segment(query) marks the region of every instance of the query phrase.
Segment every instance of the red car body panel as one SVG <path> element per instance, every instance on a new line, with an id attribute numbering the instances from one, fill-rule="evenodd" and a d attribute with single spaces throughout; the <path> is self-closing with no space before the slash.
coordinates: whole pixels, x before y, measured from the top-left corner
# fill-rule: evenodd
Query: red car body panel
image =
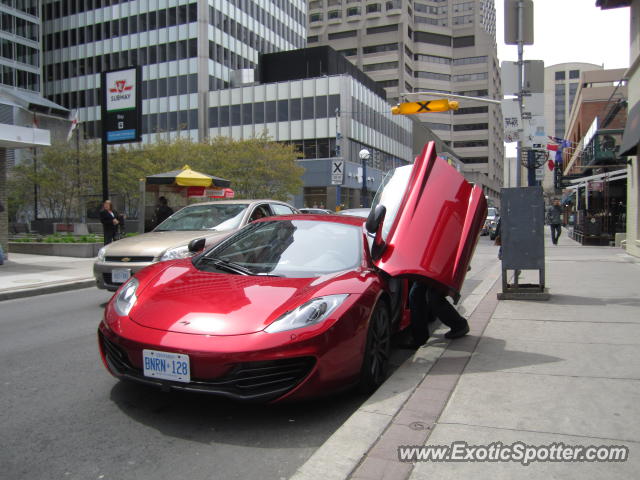
<path id="1" fill-rule="evenodd" d="M 378 263 L 382 273 L 372 261 L 363 218 L 334 215 L 296 215 L 267 218 L 255 222 L 333 222 L 362 228 L 362 261 L 353 269 L 312 278 L 299 278 L 233 274 L 199 269 L 188 259 L 156 263 L 134 274 L 139 283 L 135 294 L 137 299 L 127 316 L 119 315 L 114 306 L 118 291 L 107 305 L 99 330 L 99 344 L 103 363 L 114 376 L 171 389 L 199 391 L 245 400 L 276 401 L 320 396 L 357 382 L 361 372 L 370 317 L 382 297 L 391 306 L 395 329 L 402 329 L 409 324 L 407 279 L 395 280 L 391 277 L 424 277 L 455 293 L 461 288 L 485 213 L 486 205 L 481 190 L 471 186 L 450 166 L 436 158 L 432 146 L 428 146 L 416 163 L 398 215 L 387 237 L 387 247 Z M 330 315 L 321 322 L 292 330 L 268 333 L 264 329 L 284 314 L 318 296 L 349 294 Z M 191 382 L 182 383 L 148 377 L 143 374 L 143 349 L 189 355 Z M 308 247 L 322 251 L 322 243 Z"/>
<path id="2" fill-rule="evenodd" d="M 486 200 L 480 187 L 472 185 L 446 161 L 436 156 L 434 143 L 428 143 L 413 166 L 407 187 L 385 241 L 386 246 L 381 258 L 374 263 L 392 277 L 400 276 L 426 278 L 443 289 L 457 301 L 487 211 Z"/>

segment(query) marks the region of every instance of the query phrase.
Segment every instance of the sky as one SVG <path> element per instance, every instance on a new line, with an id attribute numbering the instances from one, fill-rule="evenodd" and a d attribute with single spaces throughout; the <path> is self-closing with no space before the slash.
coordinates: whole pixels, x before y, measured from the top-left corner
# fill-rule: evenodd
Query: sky
<path id="1" fill-rule="evenodd" d="M 524 59 L 543 60 L 546 66 L 567 62 L 584 62 L 602 65 L 607 69 L 616 68 L 624 68 L 629 66 L 629 45 L 630 7 L 604 10 L 595 6 L 597 0 L 534 0 L 534 45 L 524 46 Z M 517 61 L 517 45 L 504 45 L 504 0 L 495 0 L 496 12 L 496 34 L 499 61 Z"/>

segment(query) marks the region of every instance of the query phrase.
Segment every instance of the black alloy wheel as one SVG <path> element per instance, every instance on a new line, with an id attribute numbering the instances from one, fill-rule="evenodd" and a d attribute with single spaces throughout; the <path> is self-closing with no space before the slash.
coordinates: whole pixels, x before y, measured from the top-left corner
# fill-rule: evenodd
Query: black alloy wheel
<path id="1" fill-rule="evenodd" d="M 386 301 L 380 299 L 373 312 L 369 324 L 361 374 L 359 388 L 364 393 L 371 393 L 381 385 L 386 378 L 388 370 L 391 344 L 391 325 L 388 306 Z"/>

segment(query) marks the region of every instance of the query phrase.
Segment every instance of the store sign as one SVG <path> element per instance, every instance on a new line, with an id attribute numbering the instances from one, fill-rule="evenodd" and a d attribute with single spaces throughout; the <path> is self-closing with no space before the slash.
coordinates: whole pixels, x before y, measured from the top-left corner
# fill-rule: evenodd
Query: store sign
<path id="1" fill-rule="evenodd" d="M 135 67 L 106 72 L 101 74 L 103 139 L 106 143 L 111 144 L 137 142 L 141 141 L 141 102 L 140 87 L 142 72 L 140 67 Z"/>
<path id="2" fill-rule="evenodd" d="M 343 183 L 344 173 L 344 161 L 332 161 L 331 164 L 332 165 L 331 182 L 332 185 L 340 185 Z"/>

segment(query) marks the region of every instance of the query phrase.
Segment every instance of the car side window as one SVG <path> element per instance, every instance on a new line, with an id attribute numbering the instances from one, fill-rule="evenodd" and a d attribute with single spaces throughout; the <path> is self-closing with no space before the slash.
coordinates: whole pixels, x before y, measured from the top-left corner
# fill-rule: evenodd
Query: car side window
<path id="1" fill-rule="evenodd" d="M 261 218 L 267 217 L 272 215 L 268 205 L 266 204 L 260 204 L 255 207 L 249 219 L 249 222 L 260 219 Z"/>
<path id="2" fill-rule="evenodd" d="M 277 215 L 289 215 L 296 214 L 294 210 L 288 206 L 281 204 L 270 204 L 276 216 Z"/>

